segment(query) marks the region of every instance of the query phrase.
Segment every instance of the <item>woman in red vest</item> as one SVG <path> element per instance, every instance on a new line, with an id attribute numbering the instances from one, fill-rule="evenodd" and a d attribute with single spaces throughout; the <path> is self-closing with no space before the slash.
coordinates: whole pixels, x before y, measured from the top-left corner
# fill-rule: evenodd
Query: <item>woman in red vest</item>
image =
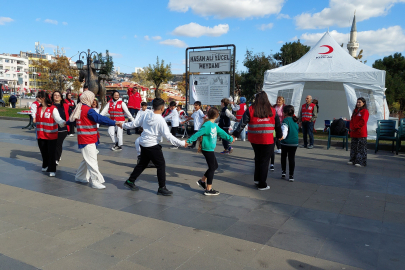
<path id="1" fill-rule="evenodd" d="M 239 125 L 233 134 L 236 138 L 248 123 L 249 124 L 248 135 L 249 140 L 251 143 L 255 153 L 255 163 L 254 182 L 257 186 L 259 190 L 266 190 L 271 188 L 266 183 L 270 159 L 274 152 L 274 144 L 273 131 L 276 130 L 276 138 L 278 139 L 282 137 L 281 125 L 278 116 L 269 101 L 266 93 L 263 91 L 256 95 L 253 105 L 244 113 Z"/>
<path id="2" fill-rule="evenodd" d="M 69 117 L 69 104 L 64 100 L 61 92 L 59 91 L 54 91 L 51 98 L 54 106 L 57 108 L 60 116 L 64 121 L 68 121 Z M 59 161 L 60 161 L 63 149 L 63 143 L 68 134 L 70 130 L 70 125 L 69 125 L 62 127 L 58 127 L 58 137 L 56 149 L 56 164 L 59 165 Z"/>
<path id="3" fill-rule="evenodd" d="M 367 107 L 366 100 L 362 97 L 357 99 L 356 107 L 353 112 L 351 117 L 350 126 L 351 148 L 349 165 L 354 165 L 357 167 L 362 167 L 367 165 L 367 124 L 369 117 L 369 113 Z"/>
<path id="4" fill-rule="evenodd" d="M 38 145 L 41 153 L 43 162 L 42 167 L 42 172 L 50 172 L 49 177 L 54 177 L 56 170 L 56 150 L 58 135 L 58 123 L 61 127 L 65 126 L 65 121 L 61 118 L 57 108 L 54 105 L 53 106 L 48 94 L 44 91 L 38 93 L 37 97 L 40 103 L 39 107 L 37 109 L 35 120 L 37 132 Z"/>
<path id="5" fill-rule="evenodd" d="M 133 88 L 132 87 L 130 92 L 128 88 L 128 92 L 129 92 L 128 108 L 130 112 L 133 117 L 136 117 L 136 115 L 139 111 L 141 108 L 141 104 L 142 100 L 141 96 L 136 87 Z M 131 135 L 131 133 L 130 129 L 127 129 L 127 135 Z M 137 127 L 136 130 L 137 132 Z"/>

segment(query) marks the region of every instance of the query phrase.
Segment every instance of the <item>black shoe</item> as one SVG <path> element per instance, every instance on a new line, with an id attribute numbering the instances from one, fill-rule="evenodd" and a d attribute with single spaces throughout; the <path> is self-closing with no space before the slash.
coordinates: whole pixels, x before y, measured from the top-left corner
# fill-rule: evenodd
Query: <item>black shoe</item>
<path id="1" fill-rule="evenodd" d="M 220 192 L 213 189 L 209 190 L 205 190 L 204 195 L 209 196 L 215 196 L 220 194 Z"/>
<path id="2" fill-rule="evenodd" d="M 168 190 L 166 187 L 161 187 L 163 188 L 159 188 L 157 192 L 157 195 L 170 196 L 174 193 L 173 192 Z"/>
<path id="3" fill-rule="evenodd" d="M 291 174 L 289 177 L 289 182 L 294 182 L 294 178 Z"/>
<path id="4" fill-rule="evenodd" d="M 206 182 L 203 182 L 201 179 L 196 182 L 197 184 L 198 185 L 205 190 L 206 190 Z"/>
<path id="5" fill-rule="evenodd" d="M 122 147 L 121 146 L 118 146 L 114 147 L 113 151 L 122 151 Z"/>
<path id="6" fill-rule="evenodd" d="M 274 171 L 274 165 L 270 165 L 270 171 Z"/>
<path id="7" fill-rule="evenodd" d="M 282 171 L 282 176 L 280 176 L 284 179 L 286 176 L 286 172 L 284 171 Z"/>
<path id="8" fill-rule="evenodd" d="M 134 183 L 128 180 L 126 182 L 125 180 L 124 186 L 128 187 L 129 188 L 133 191 L 138 191 L 139 189 Z"/>

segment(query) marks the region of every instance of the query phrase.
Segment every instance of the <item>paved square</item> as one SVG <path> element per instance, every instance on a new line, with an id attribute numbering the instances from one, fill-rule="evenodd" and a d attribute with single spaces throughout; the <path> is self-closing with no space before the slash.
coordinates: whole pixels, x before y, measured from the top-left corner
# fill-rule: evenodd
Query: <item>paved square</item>
<path id="1" fill-rule="evenodd" d="M 297 150 L 295 182 L 291 183 L 281 179 L 280 156 L 276 156 L 275 172 L 269 172 L 268 182 L 271 187 L 270 191 L 258 191 L 253 184 L 253 152 L 249 143 L 237 141 L 232 155 L 220 156 L 220 144 L 217 149 L 219 167 L 214 178 L 214 187 L 222 193 L 218 196 L 204 196 L 201 189 L 195 183 L 207 169 L 204 158 L 194 150 L 183 149 L 173 150 L 163 143 L 167 167 L 167 187 L 175 193 L 172 197 L 157 196 L 156 169 L 147 169 L 136 184 L 141 188 L 138 192 L 132 192 L 123 186 L 136 161 L 134 142 L 138 135 L 124 136 L 124 149 L 120 152 L 113 152 L 106 128 L 100 128 L 99 164 L 106 181 L 106 190 L 96 190 L 74 181 L 74 175 L 82 157 L 77 147 L 76 137 L 66 137 L 61 161 L 54 179 L 41 172 L 41 159 L 34 132 L 20 129 L 25 122 L 0 120 L 0 269 L 246 269 L 403 269 L 405 264 L 405 156 L 403 152 L 398 156 L 386 151 L 379 151 L 377 155 L 369 151 L 367 168 L 359 168 L 346 165 L 349 154 L 336 144 L 329 150 L 319 145 L 312 150 L 302 149 Z"/>

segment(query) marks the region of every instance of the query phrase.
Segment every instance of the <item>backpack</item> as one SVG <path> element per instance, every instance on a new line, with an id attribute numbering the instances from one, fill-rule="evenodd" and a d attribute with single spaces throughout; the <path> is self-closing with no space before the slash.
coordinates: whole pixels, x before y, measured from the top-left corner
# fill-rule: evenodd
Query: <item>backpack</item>
<path id="1" fill-rule="evenodd" d="M 336 119 L 332 122 L 330 127 L 331 135 L 343 136 L 345 134 L 346 130 L 346 125 L 344 120 L 340 118 L 341 119 Z"/>

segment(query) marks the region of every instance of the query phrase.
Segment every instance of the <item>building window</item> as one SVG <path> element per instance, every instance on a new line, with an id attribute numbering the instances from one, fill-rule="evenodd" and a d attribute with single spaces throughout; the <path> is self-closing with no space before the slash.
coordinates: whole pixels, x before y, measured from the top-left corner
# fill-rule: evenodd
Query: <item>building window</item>
<path id="1" fill-rule="evenodd" d="M 282 96 L 285 100 L 285 104 L 287 105 L 291 105 L 293 93 L 295 91 L 292 89 L 286 89 L 282 90 L 279 90 L 278 92 L 278 96 Z"/>
<path id="2" fill-rule="evenodd" d="M 27 86 L 27 82 L 25 82 L 25 86 Z"/>
<path id="3" fill-rule="evenodd" d="M 358 98 L 363 97 L 366 101 L 368 110 L 370 115 L 376 115 L 377 113 L 374 95 L 372 90 L 362 89 L 355 89 L 356 97 Z"/>
<path id="4" fill-rule="evenodd" d="M 6 74 L 6 77 L 9 78 L 10 78 L 10 74 Z"/>
<path id="5" fill-rule="evenodd" d="M 11 61 L 9 59 L 5 59 L 5 62 L 8 63 Z"/>

